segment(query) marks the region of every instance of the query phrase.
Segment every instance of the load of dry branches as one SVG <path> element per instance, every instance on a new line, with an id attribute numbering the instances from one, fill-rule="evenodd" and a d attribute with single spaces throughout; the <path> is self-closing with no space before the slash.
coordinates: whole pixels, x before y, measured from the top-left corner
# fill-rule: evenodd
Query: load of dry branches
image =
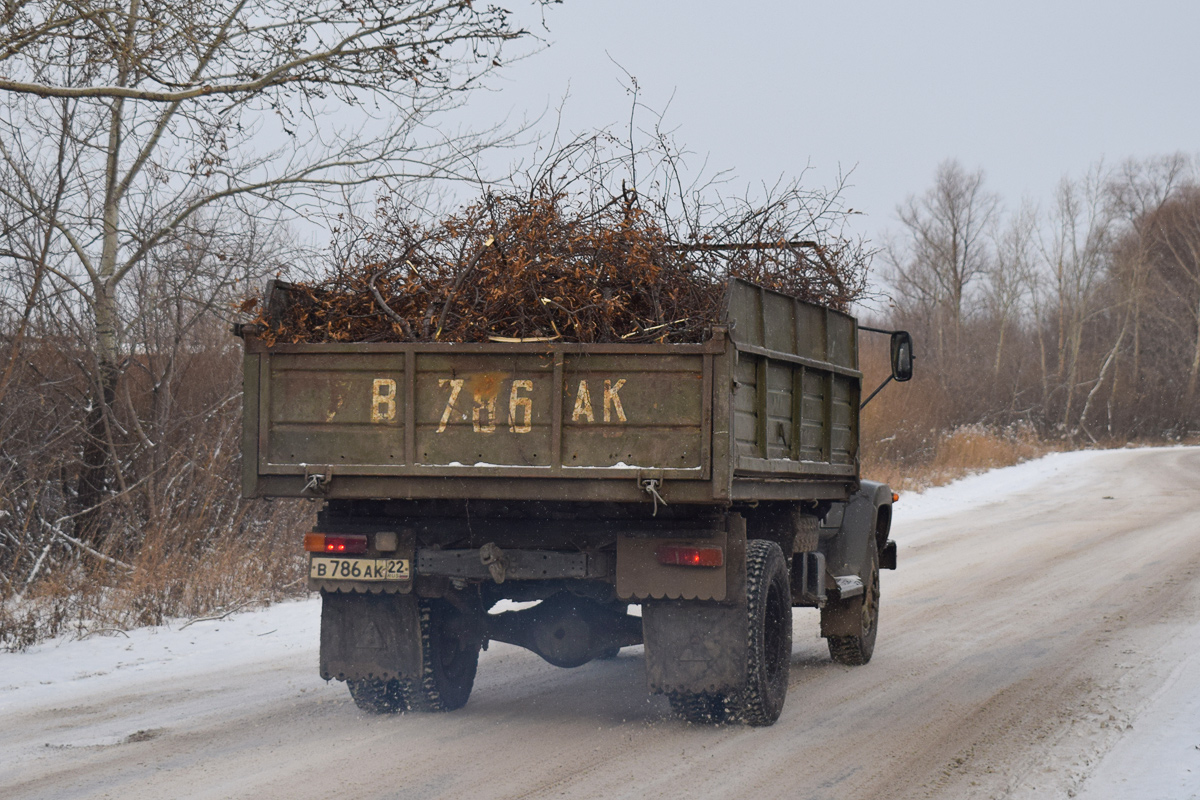
<path id="1" fill-rule="evenodd" d="M 864 292 L 867 257 L 861 244 L 833 235 L 822 241 L 797 239 L 795 234 L 814 233 L 814 213 L 794 189 L 760 207 L 743 208 L 681 238 L 679 221 L 662 202 L 650 202 L 623 186 L 619 193 L 567 193 L 541 181 L 529 192 L 492 193 L 434 225 L 415 224 L 386 200 L 374 225 L 358 234 L 361 246 L 325 279 L 294 285 L 289 304 L 271 319 L 263 312 L 257 321 L 267 343 L 444 341 L 697 342 L 720 320 L 725 283 L 731 277 L 741 277 L 800 298 L 842 309 Z"/>

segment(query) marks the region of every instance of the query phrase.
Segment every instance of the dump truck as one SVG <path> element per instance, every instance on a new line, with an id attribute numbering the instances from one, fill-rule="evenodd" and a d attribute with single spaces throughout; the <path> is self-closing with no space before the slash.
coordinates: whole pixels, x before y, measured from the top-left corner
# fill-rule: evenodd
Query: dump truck
<path id="1" fill-rule="evenodd" d="M 687 720 L 770 725 L 785 705 L 792 646 L 792 607 L 817 607 L 831 658 L 845 665 L 868 663 L 879 631 L 879 570 L 896 568 L 896 544 L 888 538 L 895 496 L 886 485 L 861 479 L 859 464 L 860 409 L 859 326 L 852 316 L 732 278 L 725 287 L 722 317 L 699 343 L 588 344 L 551 341 L 269 344 L 253 324 L 235 327 L 244 340 L 243 495 L 248 498 L 308 498 L 321 503 L 313 530 L 304 533 L 309 588 L 322 596 L 319 669 L 323 679 L 345 681 L 355 703 L 367 712 L 448 711 L 468 703 L 481 653 L 493 640 L 527 648 L 552 664 L 570 669 L 642 644 L 648 685 Z M 906 332 L 891 333 L 892 381 L 912 376 L 912 340 Z M 295 291 L 286 283 L 270 282 L 265 303 L 268 317 L 286 308 Z"/>

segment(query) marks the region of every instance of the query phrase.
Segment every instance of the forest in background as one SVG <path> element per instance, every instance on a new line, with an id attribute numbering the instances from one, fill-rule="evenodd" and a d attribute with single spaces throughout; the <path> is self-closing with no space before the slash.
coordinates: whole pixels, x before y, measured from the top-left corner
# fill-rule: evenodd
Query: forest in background
<path id="1" fill-rule="evenodd" d="M 1178 154 L 1093 166 L 1085 175 L 1062 177 L 1048 207 L 1012 205 L 988 190 L 983 170 L 971 172 L 952 159 L 939 166 L 931 186 L 896 209 L 896 224 L 878 253 L 874 275 L 889 300 L 883 323 L 912 331 L 917 343 L 917 375 L 908 387 L 885 393 L 864 411 L 864 458 L 891 473 L 903 474 L 938 462 L 962 460 L 964 451 L 1032 452 L 1038 447 L 1118 446 L 1130 442 L 1179 442 L 1194 439 L 1200 428 L 1197 387 L 1200 370 L 1200 169 L 1195 158 Z"/>
<path id="2" fill-rule="evenodd" d="M 18 648 L 63 631 L 80 635 L 215 613 L 303 592 L 302 559 L 296 544 L 316 508 L 310 502 L 246 502 L 239 498 L 241 351 L 229 328 L 239 301 L 269 275 L 288 275 L 295 249 L 250 229 L 215 255 L 202 235 L 157 253 L 136 270 L 120 296 L 128 319 L 121 373 L 97 443 L 89 425 L 95 364 L 89 327 L 50 276 L 36 292 L 27 270 L 9 260 L 1 322 L 6 354 L 0 386 L 0 553 L 4 560 L 0 633 L 4 647 Z M 949 161 L 940 166 L 930 187 L 897 209 L 897 225 L 876 252 L 872 280 L 886 310 L 865 318 L 873 324 L 910 330 L 918 343 L 914 381 L 890 387 L 864 410 L 863 473 L 905 491 L 945 482 L 966 472 L 1018 462 L 1051 449 L 1189 441 L 1197 431 L 1197 374 L 1200 369 L 1200 196 L 1196 161 L 1179 155 L 1094 168 L 1082 178 L 1063 178 L 1051 208 L 1009 207 L 987 189 L 984 175 Z M 109 449 L 115 467 L 100 502 L 82 506 L 89 446 Z M 864 382 L 873 385 L 887 373 L 886 337 L 863 334 Z"/>
<path id="3" fill-rule="evenodd" d="M 688 178 L 687 160 L 660 122 L 635 130 L 638 87 L 630 76 L 630 130 L 541 142 L 541 160 L 502 176 L 480 175 L 481 155 L 535 139 L 531 132 L 498 127 L 452 131 L 439 125 L 528 35 L 499 7 L 415 0 L 378 7 L 368 0 L 250 0 L 240 3 L 66 5 L 17 0 L 0 15 L 7 37 L 0 55 L 0 648 L 18 649 L 59 633 L 88 636 L 181 618 L 211 617 L 305 591 L 299 542 L 316 508 L 309 502 L 247 502 L 240 499 L 241 349 L 228 329 L 268 277 L 313 280 L 336 270 L 396 259 L 395 246 L 447 219 L 452 185 L 483 198 L 476 234 L 497 235 L 487 197 L 568 198 L 567 217 L 587 221 L 603 209 L 616 228 L 649 214 L 659 245 L 774 244 L 737 252 L 748 260 L 732 274 L 786 276 L 811 268 L 833 281 L 839 303 L 859 296 L 873 246 L 855 238 L 843 184 L 812 190 L 800 176 L 735 195 L 726 172 Z M 917 377 L 880 395 L 864 412 L 863 473 L 912 489 L 1056 448 L 1187 441 L 1199 427 L 1196 396 L 1200 363 L 1200 165 L 1188 156 L 1171 155 L 1104 166 L 1062 180 L 1047 208 L 1016 204 L 989 191 L 983 174 L 946 161 L 927 188 L 896 209 L 896 226 L 874 251 L 872 324 L 911 330 L 917 341 Z M 469 272 L 465 246 L 453 251 L 437 329 Z M 329 247 L 300 247 L 292 222 L 328 219 Z M 883 342 L 866 339 L 862 356 L 869 384 L 887 374 Z M 817 245 L 778 249 L 780 239 Z"/>

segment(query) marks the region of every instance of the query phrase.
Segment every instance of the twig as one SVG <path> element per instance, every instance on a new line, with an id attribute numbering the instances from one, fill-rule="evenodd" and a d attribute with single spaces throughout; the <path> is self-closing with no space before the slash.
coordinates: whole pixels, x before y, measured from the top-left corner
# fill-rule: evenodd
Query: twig
<path id="1" fill-rule="evenodd" d="M 101 628 L 88 631 L 88 632 L 77 637 L 78 642 L 95 635 L 106 633 L 118 633 L 126 638 L 130 638 L 127 632 L 118 628 Z"/>
<path id="2" fill-rule="evenodd" d="M 200 617 L 192 619 L 179 628 L 180 632 L 193 624 L 205 621 L 215 621 L 224 619 L 246 606 L 256 602 L 260 602 L 260 598 L 251 598 L 231 608 L 220 614 L 206 617 Z"/>
<path id="3" fill-rule="evenodd" d="M 79 540 L 69 535 L 64 533 L 56 527 L 57 523 L 54 526 L 43 522 L 50 530 L 52 534 L 77 547 L 95 557 L 131 572 L 135 571 L 133 566 L 100 552 Z"/>
<path id="4" fill-rule="evenodd" d="M 452 286 L 447 293 L 441 313 L 438 320 L 436 332 L 434 338 L 436 339 L 442 330 L 452 301 L 467 276 L 473 272 L 485 250 L 493 244 L 495 240 L 493 236 L 489 236 L 465 268 L 457 277 Z"/>
<path id="5" fill-rule="evenodd" d="M 375 285 L 376 280 L 382 275 L 395 267 L 388 267 L 373 274 L 368 282 L 368 287 L 377 305 L 392 319 L 400 324 L 406 335 L 410 340 L 415 338 L 412 330 L 407 320 L 398 314 L 388 305 Z"/>
<path id="6" fill-rule="evenodd" d="M 25 591 L 27 591 L 39 572 L 47 555 L 52 547 L 52 543 L 46 545 L 36 562 L 24 584 L 21 590 L 16 596 L 17 600 L 21 599 Z"/>
<path id="7" fill-rule="evenodd" d="M 487 337 L 489 341 L 500 343 L 517 343 L 546 342 L 553 341 L 562 338 L 558 335 L 552 336 L 530 337 L 509 337 L 492 335 Z"/>
<path id="8" fill-rule="evenodd" d="M 77 512 L 59 517 L 53 524 L 52 528 L 56 529 L 58 525 L 70 520 L 90 513 L 113 501 L 121 498 L 130 492 L 139 487 L 161 468 L 158 468 L 136 482 L 128 486 L 123 490 L 119 492 L 108 496 L 91 506 Z"/>

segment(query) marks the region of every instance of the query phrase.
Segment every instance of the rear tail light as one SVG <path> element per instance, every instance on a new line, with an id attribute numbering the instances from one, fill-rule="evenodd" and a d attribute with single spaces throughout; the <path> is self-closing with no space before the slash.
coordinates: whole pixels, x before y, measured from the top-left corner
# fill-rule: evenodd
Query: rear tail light
<path id="1" fill-rule="evenodd" d="M 358 554 L 365 553 L 368 548 L 367 537 L 363 535 L 333 535 L 317 533 L 307 533 L 304 539 L 304 547 L 306 551 L 311 552 L 346 554 Z"/>
<path id="2" fill-rule="evenodd" d="M 660 564 L 669 565 L 704 567 L 719 567 L 723 565 L 723 548 L 716 546 L 708 546 L 660 545 L 656 551 L 656 558 Z"/>

